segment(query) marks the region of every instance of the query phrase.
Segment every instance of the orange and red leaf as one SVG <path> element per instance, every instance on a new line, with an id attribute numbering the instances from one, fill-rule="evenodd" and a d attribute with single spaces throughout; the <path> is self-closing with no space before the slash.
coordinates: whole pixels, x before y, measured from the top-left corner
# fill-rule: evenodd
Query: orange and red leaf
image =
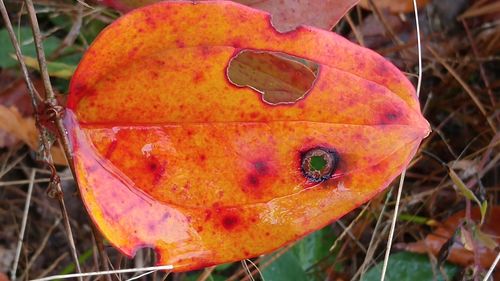
<path id="1" fill-rule="evenodd" d="M 83 200 L 95 223 L 110 242 L 124 253 L 131 256 L 140 247 L 152 247 L 159 253 L 159 264 L 172 264 L 177 272 L 255 256 L 268 252 L 320 228 L 357 207 L 384 189 L 406 166 L 429 131 L 429 125 L 423 117 L 412 85 L 397 68 L 375 53 L 328 31 L 305 27 L 286 33 L 277 32 L 270 23 L 270 15 L 232 2 L 215 1 L 194 4 L 183 2 L 164 2 L 132 11 L 109 26 L 90 47 L 71 81 L 66 122 L 74 152 L 74 163 Z M 278 53 L 314 62 L 319 66 L 313 87 L 299 100 L 285 104 L 265 103 L 260 92 L 233 84 L 226 75 L 229 62 L 244 50 Z M 336 161 L 327 175 L 312 181 L 304 170 L 304 156 L 316 149 L 322 149 Z"/>

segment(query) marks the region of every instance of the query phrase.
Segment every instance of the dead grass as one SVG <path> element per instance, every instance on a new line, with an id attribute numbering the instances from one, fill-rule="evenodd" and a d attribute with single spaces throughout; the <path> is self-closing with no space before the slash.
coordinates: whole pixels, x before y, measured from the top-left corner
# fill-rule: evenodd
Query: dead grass
<path id="1" fill-rule="evenodd" d="M 467 187 L 491 206 L 499 203 L 498 145 L 500 139 L 498 128 L 500 119 L 497 101 L 500 85 L 500 17 L 491 11 L 498 8 L 494 1 L 473 1 L 467 6 L 464 1 L 433 1 L 421 10 L 422 37 L 424 70 L 420 99 L 424 114 L 434 130 L 421 146 L 420 151 L 408 169 L 400 206 L 400 213 L 424 218 L 428 221 L 442 221 L 457 211 L 471 208 L 471 202 L 454 190 L 446 168 L 432 157 L 446 163 L 452 163 Z M 8 145 L 0 151 L 0 273 L 12 270 L 24 215 L 26 200 L 32 186 L 32 196 L 17 271 L 18 280 L 26 280 L 75 271 L 75 256 L 68 245 L 68 228 L 64 227 L 65 220 L 61 213 L 61 202 L 65 202 L 68 226 L 72 230 L 76 250 L 83 272 L 152 266 L 156 257 L 149 248 L 139 252 L 131 261 L 108 245 L 94 232 L 77 194 L 69 168 L 57 167 L 63 189 L 53 186 L 54 174 L 46 165 L 34 160 L 36 155 L 24 145 Z M 334 263 L 326 259 L 316 264 L 312 270 L 326 273 L 328 280 L 343 280 L 358 279 L 372 266 L 383 259 L 391 220 L 391 211 L 395 204 L 395 190 L 386 192 L 331 226 L 339 238 L 332 242 L 336 255 Z M 377 7 L 377 1 L 373 1 L 375 13 L 370 13 L 357 7 L 337 26 L 336 31 L 388 57 L 416 82 L 417 49 L 412 14 L 389 14 Z M 65 49 L 75 46 L 75 52 L 83 52 L 88 43 L 78 34 L 95 19 L 109 24 L 116 15 L 102 8 L 90 8 L 59 1 L 46 0 L 36 2 L 43 36 L 51 31 L 63 40 L 53 59 Z M 396 248 L 423 238 L 433 230 L 428 224 L 399 219 L 394 230 Z M 227 280 L 242 280 L 259 279 L 258 269 L 249 264 L 245 267 L 235 263 L 226 273 Z M 26 7 L 19 1 L 6 1 L 7 9 L 15 26 L 27 24 Z M 156 272 L 140 280 L 186 280 L 187 273 L 172 274 Z M 478 266 L 478 252 L 471 267 L 475 273 L 468 276 L 463 274 L 456 280 L 478 280 L 489 269 Z M 288 245 L 274 253 L 271 259 L 259 258 L 253 261 L 261 271 L 288 250 Z M 64 14 L 71 18 L 69 31 L 49 20 L 51 16 Z M 111 274 L 107 280 L 126 280 L 135 274 Z M 212 268 L 208 268 L 197 280 L 209 280 Z M 47 191 L 55 188 L 56 199 L 48 198 Z M 0 83 L 0 93 L 8 87 Z"/>

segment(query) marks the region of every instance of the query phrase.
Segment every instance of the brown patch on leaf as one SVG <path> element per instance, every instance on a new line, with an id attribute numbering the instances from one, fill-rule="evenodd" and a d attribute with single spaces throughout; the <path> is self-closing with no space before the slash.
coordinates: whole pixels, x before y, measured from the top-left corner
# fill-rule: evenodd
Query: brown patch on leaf
<path id="1" fill-rule="evenodd" d="M 292 104 L 304 98 L 306 94 L 310 91 L 317 77 L 318 65 L 312 61 L 292 56 L 282 53 L 262 51 L 243 50 L 234 56 L 230 61 L 227 68 L 227 76 L 230 82 L 239 87 L 248 87 L 262 94 L 262 100 L 271 105 L 288 104 Z"/>

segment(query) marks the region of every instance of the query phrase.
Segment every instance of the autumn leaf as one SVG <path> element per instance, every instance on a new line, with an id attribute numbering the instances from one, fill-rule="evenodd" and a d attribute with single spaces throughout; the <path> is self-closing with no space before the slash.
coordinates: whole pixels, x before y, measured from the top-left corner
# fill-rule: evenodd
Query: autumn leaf
<path id="1" fill-rule="evenodd" d="M 319 1 L 315 0 L 232 0 L 235 2 L 259 9 L 269 12 L 272 16 L 271 22 L 276 29 L 281 32 L 286 32 L 292 30 L 301 25 L 307 25 L 329 30 L 335 26 L 340 19 L 346 14 L 348 10 L 354 6 L 360 0 L 323 0 Z M 159 0 L 103 0 L 104 4 L 124 12 L 130 11 L 135 8 L 142 7 L 154 3 L 159 2 Z M 181 2 L 188 2 L 193 3 L 206 1 L 208 0 L 192 0 L 190 1 L 178 1 Z"/>
<path id="2" fill-rule="evenodd" d="M 474 254 L 470 249 L 474 243 L 467 240 L 477 239 L 480 265 L 484 268 L 489 268 L 493 262 L 497 254 L 497 250 L 495 249 L 500 241 L 500 226 L 496 220 L 500 215 L 500 206 L 493 206 L 486 217 L 484 224 L 479 228 L 475 229 L 474 233 L 470 233 L 462 227 L 461 231 L 449 251 L 448 261 L 464 266 L 468 266 L 474 263 Z M 431 253 L 437 256 L 443 246 L 455 233 L 466 216 L 464 211 L 460 211 L 447 218 L 444 222 L 423 240 L 403 245 L 406 250 L 419 253 Z M 482 220 L 482 210 L 478 207 L 471 210 L 471 219 L 478 223 Z"/>
<path id="3" fill-rule="evenodd" d="M 29 117 L 24 118 L 15 107 L 6 107 L 0 104 L 0 129 L 3 130 L 21 140 L 27 144 L 32 148 L 36 148 L 38 135 L 35 126 L 35 122 L 33 118 Z"/>
<path id="4" fill-rule="evenodd" d="M 24 117 L 21 115 L 16 107 L 5 107 L 4 105 L 0 105 L 0 131 L 4 131 L 28 145 L 33 151 L 38 151 L 39 147 L 39 133 L 36 127 L 34 118 L 30 117 Z M 58 146 L 51 147 L 51 152 L 54 163 L 60 165 L 66 165 L 66 160 L 62 151 Z"/>
<path id="5" fill-rule="evenodd" d="M 420 142 L 429 132 L 429 125 L 421 114 L 413 86 L 397 68 L 375 53 L 356 45 L 333 33 L 304 26 L 285 34 L 277 32 L 269 23 L 269 14 L 230 2 L 216 1 L 195 4 L 164 2 L 132 11 L 115 22 L 102 32 L 84 56 L 71 81 L 65 123 L 73 147 L 75 169 L 82 199 L 93 220 L 108 240 L 124 254 L 131 256 L 141 247 L 152 247 L 159 253 L 159 264 L 172 264 L 176 272 L 257 256 L 274 250 L 332 222 L 382 191 L 406 166 L 415 153 Z M 270 86 L 255 84 L 263 77 L 276 84 L 270 96 L 264 97 Z M 237 75 L 230 70 L 243 62 L 255 66 L 238 68 Z M 240 57 L 247 52 L 252 52 L 250 61 Z M 245 83 L 236 83 L 239 74 L 244 76 Z M 286 93 L 275 100 L 274 92 Z M 296 95 L 298 88 L 305 94 Z"/>
<path id="6" fill-rule="evenodd" d="M 39 151 L 39 133 L 36 127 L 35 121 L 33 117 L 33 107 L 28 94 L 28 90 L 23 79 L 17 79 L 14 77 L 7 77 L 9 83 L 4 87 L 0 93 L 0 147 L 7 147 L 21 141 L 28 145 L 34 151 Z M 68 165 L 60 146 L 52 146 L 51 151 L 54 162 L 59 165 Z M 39 79 L 32 79 L 34 87 L 39 93 L 43 93 L 43 82 Z"/>
<path id="7" fill-rule="evenodd" d="M 387 10 L 393 13 L 406 13 L 410 12 L 414 10 L 413 0 L 375 0 L 374 1 L 378 8 L 382 9 Z M 359 5 L 366 9 L 372 9 L 369 0 L 360 0 Z M 420 9 L 424 7 L 430 0 L 417 0 L 417 7 Z"/>

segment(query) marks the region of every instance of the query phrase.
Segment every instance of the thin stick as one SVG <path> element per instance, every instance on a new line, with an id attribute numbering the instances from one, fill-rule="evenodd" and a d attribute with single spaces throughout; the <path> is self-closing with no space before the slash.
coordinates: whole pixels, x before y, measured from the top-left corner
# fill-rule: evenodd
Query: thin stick
<path id="1" fill-rule="evenodd" d="M 128 279 L 125 281 L 131 281 L 139 279 L 143 277 L 151 274 L 157 271 L 153 270 L 152 271 L 148 271 L 144 273 L 138 275 Z M 110 275 L 105 275 L 108 276 Z"/>
<path id="2" fill-rule="evenodd" d="M 345 16 L 345 18 L 349 25 L 356 39 L 361 46 L 365 46 L 363 36 L 356 27 L 356 26 L 353 21 L 348 12 Z"/>
<path id="3" fill-rule="evenodd" d="M 461 77 L 447 62 L 442 59 L 434 49 L 429 46 L 426 47 L 436 59 L 451 75 L 462 87 L 472 100 L 484 117 L 494 132 L 496 133 L 498 128 L 493 124 L 481 102 L 474 92 L 469 86 Z"/>
<path id="4" fill-rule="evenodd" d="M 56 268 L 57 268 L 62 261 L 68 257 L 68 252 L 65 252 L 57 258 L 52 264 L 39 275 L 40 277 L 38 278 L 42 278 L 47 275 L 51 272 Z M 25 278 L 24 280 L 26 280 Z"/>
<path id="5" fill-rule="evenodd" d="M 24 0 L 26 5 L 33 34 L 39 66 L 46 94 L 46 98 L 47 102 L 52 103 L 55 99 L 55 95 L 53 91 L 48 72 L 47 67 L 47 63 L 45 58 L 45 54 L 42 42 L 42 38 L 36 15 L 36 12 L 32 0 Z"/>
<path id="6" fill-rule="evenodd" d="M 36 170 L 32 169 L 34 170 L 31 170 L 30 179 L 30 183 L 28 189 L 28 191 L 26 196 L 26 200 L 22 221 L 19 240 L 17 246 L 16 253 L 11 274 L 11 280 L 16 280 L 16 274 L 19 260 L 24 240 L 24 235 L 25 233 L 28 216 L 32 193 L 34 185 L 34 181 L 36 174 Z"/>
<path id="7" fill-rule="evenodd" d="M 265 281 L 265 279 L 262 273 L 258 267 L 252 260 L 248 259 L 247 260 L 248 262 L 252 264 L 252 265 L 259 274 L 260 277 L 262 281 Z"/>
<path id="8" fill-rule="evenodd" d="M 62 215 L 69 245 L 78 272 L 81 272 L 71 227 L 63 198 L 63 194 L 61 184 L 58 175 L 56 174 L 52 157 L 49 151 L 50 145 L 47 135 L 46 129 L 41 126 L 39 120 L 38 111 L 37 96 L 33 85 L 28 73 L 20 47 L 16 37 L 9 17 L 5 6 L 3 0 L 0 0 L 0 10 L 8 31 L 12 44 L 16 51 L 16 55 L 21 66 L 31 99 L 35 115 L 35 119 L 37 127 L 41 133 L 40 135 L 44 151 L 44 157 L 48 165 L 53 169 L 54 173 L 52 177 L 54 179 L 52 188 L 56 190 L 56 195 Z M 41 44 L 41 36 L 33 4 L 31 0 L 25 0 L 30 18 L 41 71 L 44 78 L 44 83 L 47 99 L 50 105 L 56 106 L 57 104 L 48 76 L 48 72 L 46 68 L 46 64 L 44 56 L 43 46 Z M 62 120 L 56 116 L 58 129 L 63 132 Z M 65 156 L 70 160 L 71 156 L 69 145 L 63 148 L 65 152 L 70 154 Z"/>
<path id="9" fill-rule="evenodd" d="M 206 281 L 211 275 L 215 268 L 215 266 L 210 266 L 212 267 L 205 268 L 204 270 L 196 280 L 197 281 Z"/>
<path id="10" fill-rule="evenodd" d="M 23 273 L 19 279 L 22 280 L 26 280 L 25 278 L 27 274 L 28 274 L 31 267 L 35 262 L 40 255 L 44 250 L 52 233 L 60 223 L 61 219 L 59 218 L 60 219 L 56 219 L 54 223 L 47 232 L 43 240 L 37 250 L 32 256 L 27 264 L 25 269 Z"/>
<path id="11" fill-rule="evenodd" d="M 255 278 L 254 280 L 253 275 L 248 266 L 246 262 L 246 260 L 242 260 L 241 263 L 247 273 L 247 275 L 250 279 L 251 281 L 255 281 Z"/>
<path id="12" fill-rule="evenodd" d="M 483 280 L 484 281 L 488 281 L 494 270 L 495 270 L 496 266 L 500 260 L 500 252 L 499 252 L 496 257 L 494 261 L 488 271 Z"/>
<path id="13" fill-rule="evenodd" d="M 69 274 L 61 275 L 57 275 L 36 279 L 30 281 L 47 281 L 59 279 L 79 278 L 86 277 L 116 274 L 144 272 L 162 270 L 172 270 L 174 266 L 170 265 L 163 265 L 165 266 L 144 267 L 140 268 L 124 269 L 104 271 L 100 271 L 84 273 Z"/>
<path id="14" fill-rule="evenodd" d="M 398 190 L 395 208 L 390 230 L 387 245 L 382 272 L 381 279 L 381 281 L 384 281 L 385 279 L 386 272 L 389 258 L 393 240 L 395 228 L 396 223 L 399 209 L 399 205 L 401 197 L 402 189 L 404 182 L 406 172 L 406 168 L 401 175 Z"/>
<path id="15" fill-rule="evenodd" d="M 384 262 L 382 270 L 381 281 L 384 281 L 386 273 L 393 240 L 395 227 L 397 220 L 402 191 L 404 183 L 406 172 L 406 167 L 401 175 L 399 184 L 395 208 L 388 239 Z M 413 0 L 413 5 L 415 17 L 415 21 L 417 32 L 418 61 L 418 79 L 416 93 L 417 97 L 419 97 L 421 87 L 422 73 L 422 59 L 421 46 L 420 33 L 419 22 L 418 9 L 417 5 L 416 0 Z"/>
<path id="16" fill-rule="evenodd" d="M 415 21 L 417 34 L 417 40 L 418 60 L 418 75 L 416 93 L 417 97 L 419 97 L 421 88 L 422 76 L 423 67 L 422 66 L 422 58 L 421 41 L 420 32 L 419 21 L 417 5 L 416 0 L 413 0 L 414 11 L 415 15 Z"/>
<path id="17" fill-rule="evenodd" d="M 0 182 L 0 187 L 5 186 L 19 185 L 30 184 L 31 182 L 30 180 L 15 180 L 13 181 L 8 181 Z M 53 180 L 49 178 L 43 178 L 41 179 L 36 179 L 32 182 L 36 183 L 45 183 L 50 182 Z M 73 179 L 72 175 L 71 177 L 63 177 L 59 178 L 63 181 L 66 180 L 73 180 Z"/>
<path id="18" fill-rule="evenodd" d="M 365 205 L 362 210 L 352 222 L 346 227 L 345 227 L 341 225 L 344 229 L 344 230 L 339 237 L 338 237 L 330 248 L 329 251 L 333 251 L 336 247 L 339 242 L 343 240 L 343 239 L 347 233 L 357 222 L 364 214 L 370 204 L 371 203 L 369 203 Z M 363 249 L 365 252 L 366 253 L 366 249 Z"/>
<path id="19" fill-rule="evenodd" d="M 370 263 L 378 244 L 377 242 L 376 244 L 376 238 L 378 235 L 378 231 L 381 226 L 383 217 L 389 201 L 392 196 L 392 189 L 391 189 L 386 196 L 386 198 L 383 205 L 372 233 L 373 233 L 371 237 L 365 258 L 358 271 L 353 278 L 354 280 L 359 273 L 360 275 L 360 280 L 363 280 L 363 274 L 364 276 L 366 270 L 365 269 L 368 263 Z M 380 235 L 384 235 L 386 231 L 382 231 Z"/>

